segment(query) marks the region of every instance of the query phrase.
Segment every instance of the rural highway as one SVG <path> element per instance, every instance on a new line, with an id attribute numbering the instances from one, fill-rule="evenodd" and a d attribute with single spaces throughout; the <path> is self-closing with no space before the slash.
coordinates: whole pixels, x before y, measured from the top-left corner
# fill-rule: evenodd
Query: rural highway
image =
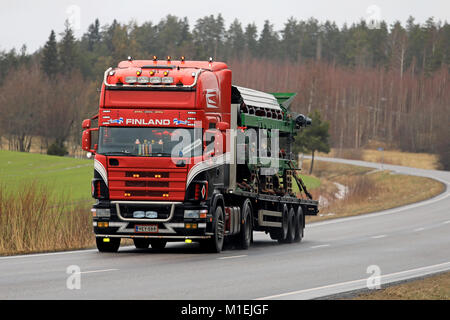
<path id="1" fill-rule="evenodd" d="M 196 244 L 173 243 L 165 251 L 139 250 L 129 246 L 120 248 L 118 253 L 98 253 L 96 249 L 54 253 L 0 257 L 0 299 L 227 299 L 309 299 L 322 297 L 367 287 L 368 277 L 380 275 L 381 285 L 450 269 L 450 172 L 417 169 L 386 164 L 382 167 L 399 173 L 431 177 L 446 183 L 446 191 L 434 198 L 418 203 L 381 212 L 308 224 L 305 230 L 305 237 L 301 243 L 279 245 L 263 233 L 254 233 L 254 242 L 249 250 L 226 250 L 219 254 L 201 254 Z M 66 284 L 69 276 L 67 268 L 74 265 L 80 268 L 80 289 L 68 289 Z M 376 168 L 380 168 L 380 164 L 357 161 L 323 158 L 322 160 L 340 162 Z M 369 284 L 378 284 L 370 278 Z"/>

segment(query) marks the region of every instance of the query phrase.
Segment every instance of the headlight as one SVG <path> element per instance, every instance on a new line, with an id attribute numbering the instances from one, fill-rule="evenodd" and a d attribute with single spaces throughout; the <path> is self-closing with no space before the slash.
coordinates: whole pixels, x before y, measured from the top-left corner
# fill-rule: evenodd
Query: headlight
<path id="1" fill-rule="evenodd" d="M 138 79 L 136 78 L 138 77 L 133 76 L 129 76 L 125 78 L 125 82 L 131 84 L 132 84 L 136 83 Z"/>
<path id="2" fill-rule="evenodd" d="M 93 214 L 95 217 L 102 218 L 109 218 L 110 216 L 110 209 L 92 209 Z"/>
<path id="3" fill-rule="evenodd" d="M 184 218 L 206 218 L 206 213 L 207 215 L 208 210 L 204 209 L 205 210 L 185 210 L 184 213 Z"/>
<path id="4" fill-rule="evenodd" d="M 163 77 L 161 80 L 162 83 L 165 84 L 169 84 L 173 83 L 174 79 L 173 81 L 173 77 Z"/>

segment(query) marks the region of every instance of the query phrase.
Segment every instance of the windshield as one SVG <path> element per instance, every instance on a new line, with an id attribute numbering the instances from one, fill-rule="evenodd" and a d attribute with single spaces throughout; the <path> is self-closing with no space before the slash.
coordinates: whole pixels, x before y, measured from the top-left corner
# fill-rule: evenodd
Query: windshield
<path id="1" fill-rule="evenodd" d="M 202 130 L 179 128 L 131 127 L 100 127 L 99 134 L 98 154 L 117 156 L 123 155 L 128 156 L 155 157 L 190 157 L 197 156 L 202 154 L 202 142 L 201 138 Z"/>

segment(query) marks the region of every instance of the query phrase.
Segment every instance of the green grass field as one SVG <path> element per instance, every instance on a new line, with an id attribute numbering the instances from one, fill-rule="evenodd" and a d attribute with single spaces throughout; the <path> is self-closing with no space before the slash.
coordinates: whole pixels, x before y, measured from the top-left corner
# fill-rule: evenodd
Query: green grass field
<path id="1" fill-rule="evenodd" d="M 47 186 L 49 190 L 55 190 L 55 196 L 63 195 L 72 201 L 91 199 L 91 189 L 90 185 L 93 174 L 93 160 L 76 159 L 65 157 L 43 155 L 39 154 L 16 152 L 6 151 L 0 150 L 0 185 L 9 192 L 19 192 L 24 184 L 34 181 L 40 184 Z"/>

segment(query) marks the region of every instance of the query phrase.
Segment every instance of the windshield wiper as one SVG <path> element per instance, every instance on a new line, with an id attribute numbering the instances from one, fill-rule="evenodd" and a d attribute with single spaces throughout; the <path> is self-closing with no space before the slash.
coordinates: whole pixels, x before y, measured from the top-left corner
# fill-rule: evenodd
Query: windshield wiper
<path id="1" fill-rule="evenodd" d="M 170 156 L 171 158 L 172 154 L 171 153 L 157 152 L 152 152 L 154 153 L 149 153 L 148 156 Z"/>
<path id="2" fill-rule="evenodd" d="M 122 155 L 131 156 L 136 156 L 136 155 L 126 151 L 115 151 L 113 152 L 109 152 L 103 153 L 103 155 L 108 156 L 118 156 Z"/>

